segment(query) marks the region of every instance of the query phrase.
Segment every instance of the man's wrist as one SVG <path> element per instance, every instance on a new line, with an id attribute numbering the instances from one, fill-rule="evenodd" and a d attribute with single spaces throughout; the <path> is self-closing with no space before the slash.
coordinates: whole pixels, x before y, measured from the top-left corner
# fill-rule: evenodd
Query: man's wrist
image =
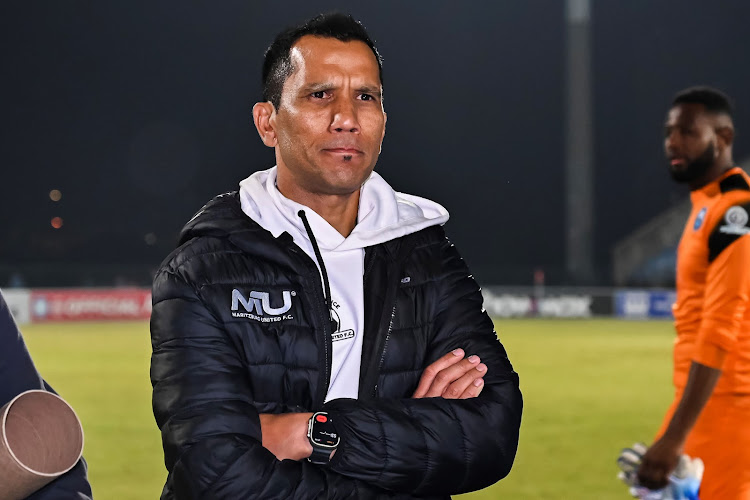
<path id="1" fill-rule="evenodd" d="M 301 460 L 309 457 L 312 452 L 312 448 L 307 437 L 307 424 L 312 413 L 286 413 L 282 414 L 260 414 L 262 438 L 262 445 L 268 449 L 280 460 L 288 459 Z"/>
<path id="2" fill-rule="evenodd" d="M 682 430 L 677 426 L 669 425 L 660 439 L 664 444 L 674 448 L 678 450 L 682 449 L 687 438 L 689 430 Z"/>
<path id="3" fill-rule="evenodd" d="M 300 413 L 295 415 L 295 424 L 294 433 L 296 446 L 300 460 L 306 459 L 308 457 L 312 454 L 312 447 L 307 436 L 307 430 L 309 419 L 312 415 L 312 413 Z"/>
<path id="4" fill-rule="evenodd" d="M 313 452 L 313 448 L 309 440 L 308 435 L 308 431 L 309 419 L 312 417 L 313 413 L 305 413 L 299 415 L 304 415 L 304 418 L 300 421 L 301 427 L 301 431 L 295 435 L 299 436 L 301 432 L 300 448 L 300 452 L 303 460 L 311 456 Z"/>

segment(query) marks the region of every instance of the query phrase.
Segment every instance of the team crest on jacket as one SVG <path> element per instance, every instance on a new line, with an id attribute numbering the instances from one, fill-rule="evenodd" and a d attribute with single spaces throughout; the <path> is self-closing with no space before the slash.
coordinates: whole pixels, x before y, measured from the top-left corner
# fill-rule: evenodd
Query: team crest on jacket
<path id="1" fill-rule="evenodd" d="M 272 298 L 270 292 L 260 291 L 250 291 L 248 295 L 243 294 L 240 290 L 236 288 L 232 290 L 231 301 L 231 306 L 232 316 L 236 318 L 244 318 L 264 323 L 271 323 L 294 319 L 292 314 L 288 314 L 292 307 L 293 298 L 297 296 L 295 291 L 282 291 L 280 298 L 274 295 L 272 304 Z"/>
<path id="2" fill-rule="evenodd" d="M 335 326 L 335 330 L 332 335 L 332 341 L 334 342 L 354 338 L 355 334 L 354 329 L 349 329 L 341 330 L 341 321 L 339 316 L 333 307 L 331 310 L 331 318 Z"/>
<path id="3" fill-rule="evenodd" d="M 696 231 L 701 227 L 705 218 L 707 211 L 707 207 L 703 207 L 696 216 L 694 223 L 693 229 Z"/>

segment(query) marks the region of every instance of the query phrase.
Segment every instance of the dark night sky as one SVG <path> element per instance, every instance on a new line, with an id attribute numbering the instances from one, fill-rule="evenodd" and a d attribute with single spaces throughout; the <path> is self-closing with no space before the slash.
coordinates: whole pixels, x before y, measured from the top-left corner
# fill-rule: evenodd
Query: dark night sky
<path id="1" fill-rule="evenodd" d="M 119 274 L 147 285 L 149 273 L 172 249 L 181 225 L 214 194 L 234 189 L 251 172 L 273 166 L 273 152 L 261 145 L 251 121 L 250 109 L 260 95 L 260 69 L 264 50 L 277 31 L 321 11 L 344 7 L 366 24 L 384 57 L 385 103 L 389 118 L 383 153 L 376 169 L 398 190 L 435 199 L 452 213 L 447 230 L 482 283 L 530 283 L 532 268 L 544 267 L 552 281 L 562 281 L 565 259 L 564 198 L 564 3 L 560 0 L 519 0 L 495 2 L 332 2 L 296 1 L 266 3 L 232 0 L 209 2 L 184 1 L 70 2 L 43 0 L 0 7 L 0 51 L 4 70 L 0 85 L 0 154 L 3 176 L 0 210 L 4 236 L 0 241 L 0 286 L 12 271 L 23 271 L 30 285 L 104 283 Z M 592 31 L 595 122 L 595 248 L 599 283 L 608 284 L 612 244 L 687 194 L 668 179 L 661 151 L 663 115 L 674 92 L 693 83 L 719 85 L 735 99 L 739 141 L 734 155 L 741 160 L 748 152 L 743 133 L 750 121 L 749 66 L 744 62 L 750 3 L 738 1 L 595 0 Z M 50 228 L 50 219 L 59 214 L 65 221 L 60 231 Z M 54 188 L 62 190 L 63 200 L 54 204 L 47 195 Z M 148 233 L 156 235 L 156 244 L 146 245 Z"/>

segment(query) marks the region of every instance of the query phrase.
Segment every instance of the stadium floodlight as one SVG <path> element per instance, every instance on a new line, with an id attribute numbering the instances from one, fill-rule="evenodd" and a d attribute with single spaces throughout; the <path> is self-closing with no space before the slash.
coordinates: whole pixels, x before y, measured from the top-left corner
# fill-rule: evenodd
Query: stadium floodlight
<path id="1" fill-rule="evenodd" d="M 565 165 L 566 193 L 566 265 L 568 277 L 578 282 L 585 282 L 589 285 L 593 275 L 593 230 L 594 226 L 593 187 L 593 102 L 591 58 L 591 9 L 590 0 L 566 0 L 566 74 L 565 131 L 566 159 Z"/>

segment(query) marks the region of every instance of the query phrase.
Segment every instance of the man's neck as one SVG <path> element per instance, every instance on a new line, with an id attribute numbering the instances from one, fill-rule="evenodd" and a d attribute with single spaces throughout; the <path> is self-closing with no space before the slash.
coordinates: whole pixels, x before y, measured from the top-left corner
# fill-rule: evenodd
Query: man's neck
<path id="1" fill-rule="evenodd" d="M 324 219 L 344 237 L 348 237 L 351 233 L 356 225 L 359 206 L 360 191 L 359 190 L 347 196 L 332 195 L 322 196 L 312 196 L 306 202 L 295 200 L 309 207 Z"/>
<path id="2" fill-rule="evenodd" d="M 729 170 L 734 167 L 734 163 L 731 157 L 728 158 L 721 159 L 714 164 L 714 165 L 704 176 L 689 183 L 689 187 L 691 191 L 696 191 L 717 180 Z"/>
<path id="3" fill-rule="evenodd" d="M 348 237 L 355 227 L 357 220 L 359 206 L 360 190 L 354 192 L 346 195 L 323 195 L 311 193 L 304 191 L 290 188 L 281 184 L 276 184 L 282 195 L 289 199 L 306 206 L 312 209 L 325 220 L 344 237 Z"/>

